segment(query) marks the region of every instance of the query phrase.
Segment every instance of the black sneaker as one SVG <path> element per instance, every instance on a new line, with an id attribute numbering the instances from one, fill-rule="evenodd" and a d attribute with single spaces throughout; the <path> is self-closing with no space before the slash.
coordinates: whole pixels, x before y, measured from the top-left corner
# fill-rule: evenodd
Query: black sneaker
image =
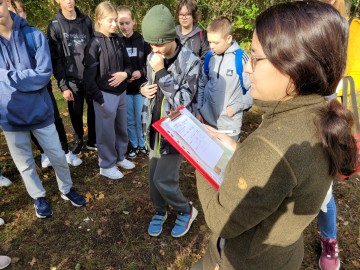
<path id="1" fill-rule="evenodd" d="M 133 148 L 135 147 L 131 148 L 130 153 L 129 151 L 128 157 L 132 159 L 136 158 L 138 154 L 138 148 Z"/>
<path id="2" fill-rule="evenodd" d="M 88 141 L 86 147 L 88 150 L 97 151 L 97 145 L 98 144 L 94 143 Z"/>
<path id="3" fill-rule="evenodd" d="M 53 213 L 53 212 L 45 197 L 39 197 L 41 198 L 34 199 L 34 205 L 36 216 L 39 218 L 44 218 L 51 217 Z"/>
<path id="4" fill-rule="evenodd" d="M 75 156 L 76 155 L 80 154 L 82 149 L 83 143 L 83 141 L 81 140 L 76 140 L 74 144 L 74 146 L 72 152 Z"/>
<path id="5" fill-rule="evenodd" d="M 78 193 L 76 191 L 74 188 L 71 188 L 69 192 L 66 194 L 61 194 L 61 198 L 65 200 L 70 200 L 71 204 L 77 207 L 80 207 L 85 205 L 86 203 L 86 201 L 84 197 Z"/>

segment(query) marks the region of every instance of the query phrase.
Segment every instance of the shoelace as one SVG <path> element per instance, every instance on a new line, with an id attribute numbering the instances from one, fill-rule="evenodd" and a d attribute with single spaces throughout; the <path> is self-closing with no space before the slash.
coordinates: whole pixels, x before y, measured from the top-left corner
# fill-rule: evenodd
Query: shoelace
<path id="1" fill-rule="evenodd" d="M 327 255 L 328 256 L 333 257 L 331 258 L 336 257 L 336 241 L 334 242 L 329 242 L 329 240 L 324 240 L 323 243 L 323 249 Z"/>

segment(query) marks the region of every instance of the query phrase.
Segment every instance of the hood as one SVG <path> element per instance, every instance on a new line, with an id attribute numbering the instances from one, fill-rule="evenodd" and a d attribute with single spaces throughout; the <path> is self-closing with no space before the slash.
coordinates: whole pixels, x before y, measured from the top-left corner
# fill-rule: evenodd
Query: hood
<path id="1" fill-rule="evenodd" d="M 12 18 L 14 23 L 13 28 L 14 31 L 17 31 L 21 28 L 19 27 L 23 27 L 27 25 L 28 25 L 28 24 L 27 20 L 10 11 L 11 18 Z"/>
<path id="2" fill-rule="evenodd" d="M 117 42 L 118 34 L 112 34 L 108 37 L 102 33 L 100 32 L 95 31 L 94 33 L 94 37 L 97 39 L 98 39 L 101 50 L 103 50 L 105 57 L 106 57 L 109 64 L 112 63 L 114 64 L 114 61 L 117 59 L 113 59 L 111 58 L 115 52 L 117 47 L 121 45 Z M 120 66 L 119 62 L 118 64 L 117 62 L 118 66 Z"/>
<path id="3" fill-rule="evenodd" d="M 76 19 L 74 20 L 68 20 L 68 19 L 63 16 L 65 15 L 63 15 L 61 10 L 59 10 L 56 16 L 56 19 L 61 20 L 68 22 L 72 22 L 77 21 L 80 23 L 82 23 L 86 18 L 86 16 L 82 13 L 81 12 L 77 7 L 75 7 L 76 17 Z"/>
<path id="4" fill-rule="evenodd" d="M 135 30 L 132 35 L 133 36 L 128 37 L 130 38 L 124 36 L 122 33 L 119 33 L 119 36 L 123 38 L 125 41 L 129 41 L 133 42 L 138 39 L 143 37 L 137 32 Z"/>
<path id="5" fill-rule="evenodd" d="M 179 38 L 183 45 L 183 41 L 184 41 L 194 36 L 201 31 L 203 30 L 196 25 L 194 25 L 192 31 L 186 35 L 183 35 L 181 32 L 181 25 L 177 25 L 175 28 L 176 30 L 176 34 L 177 34 Z"/>
<path id="6" fill-rule="evenodd" d="M 21 63 L 21 56 L 22 52 L 21 51 L 18 47 L 19 44 L 23 44 L 25 41 L 23 35 L 20 34 L 20 29 L 28 24 L 27 20 L 10 11 L 10 15 L 13 21 L 13 27 L 12 31 L 13 33 L 12 37 L 14 49 L 16 50 L 17 59 L 16 60 L 17 63 Z M 0 44 L 0 50 L 4 50 L 3 46 L 4 46 L 1 42 Z M 9 65 L 9 62 L 5 64 Z M 3 53 L 4 55 L 7 53 Z"/>
<path id="7" fill-rule="evenodd" d="M 238 44 L 235 40 L 233 40 L 230 47 L 224 52 L 224 54 L 235 53 L 235 51 L 239 49 L 240 48 Z"/>

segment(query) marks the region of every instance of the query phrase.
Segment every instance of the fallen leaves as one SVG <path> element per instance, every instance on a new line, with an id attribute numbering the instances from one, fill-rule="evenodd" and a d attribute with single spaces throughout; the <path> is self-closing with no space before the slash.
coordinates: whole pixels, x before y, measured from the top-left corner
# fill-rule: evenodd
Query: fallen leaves
<path id="1" fill-rule="evenodd" d="M 89 203 L 93 201 L 93 197 L 90 192 L 87 192 L 85 195 L 86 202 Z"/>
<path id="2" fill-rule="evenodd" d="M 102 191 L 101 191 L 97 193 L 93 193 L 95 194 L 93 195 L 89 192 L 88 191 L 85 195 L 86 202 L 89 203 L 94 201 L 94 199 L 99 200 L 101 200 L 105 198 L 105 193 Z"/>
<path id="3" fill-rule="evenodd" d="M 34 256 L 30 262 L 29 261 L 30 266 L 34 266 L 35 265 L 37 261 L 35 257 Z"/>

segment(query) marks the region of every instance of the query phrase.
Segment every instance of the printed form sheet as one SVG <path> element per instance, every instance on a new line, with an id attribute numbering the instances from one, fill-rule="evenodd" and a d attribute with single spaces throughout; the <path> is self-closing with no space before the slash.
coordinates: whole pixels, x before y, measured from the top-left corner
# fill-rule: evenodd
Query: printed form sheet
<path id="1" fill-rule="evenodd" d="M 186 115 L 181 115 L 181 116 L 172 121 L 166 122 L 180 137 L 184 139 L 198 156 L 211 168 L 215 168 L 215 167 L 222 156 L 224 152 L 222 148 L 209 137 L 205 130 L 203 130 Z"/>

